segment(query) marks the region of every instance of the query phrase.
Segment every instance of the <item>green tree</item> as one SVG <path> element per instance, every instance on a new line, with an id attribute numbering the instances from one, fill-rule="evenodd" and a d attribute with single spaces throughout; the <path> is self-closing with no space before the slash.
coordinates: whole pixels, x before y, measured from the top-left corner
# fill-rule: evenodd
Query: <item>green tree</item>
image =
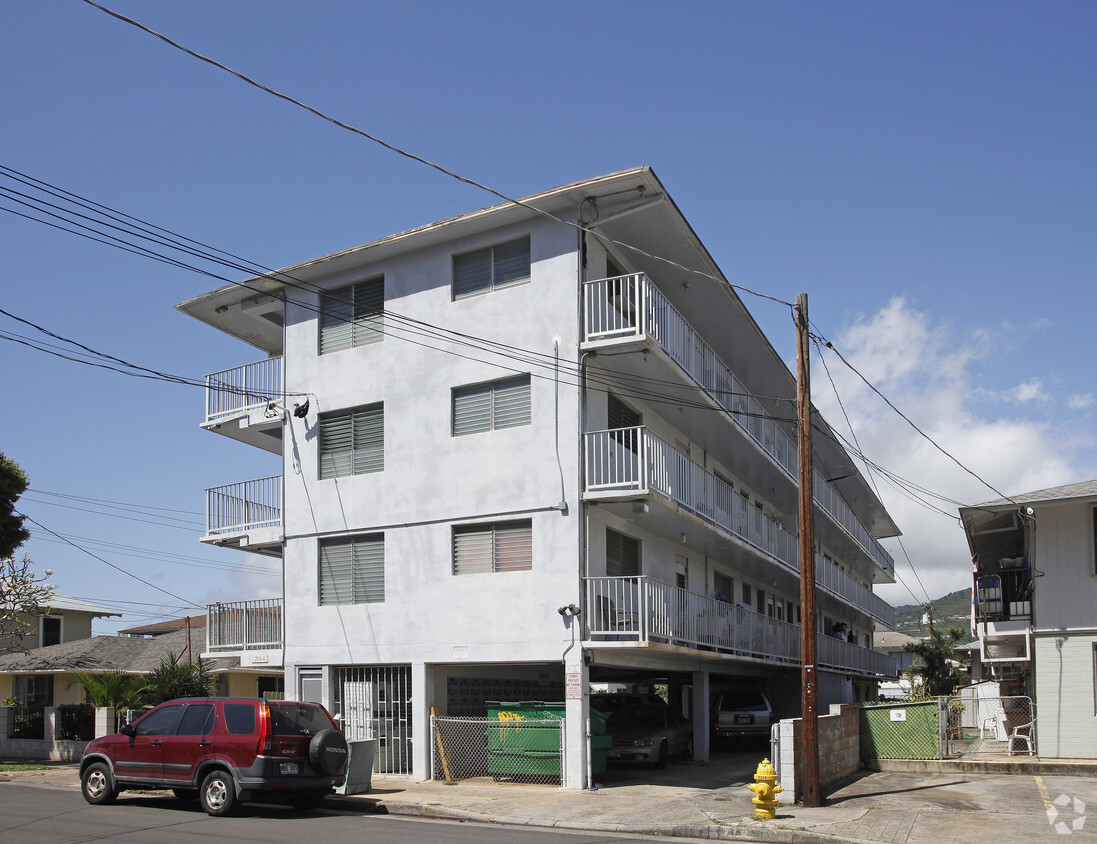
<path id="1" fill-rule="evenodd" d="M 141 697 L 146 705 L 153 706 L 172 699 L 186 697 L 202 697 L 212 695 L 213 678 L 207 666 L 201 662 L 193 663 L 181 661 L 176 654 L 172 654 L 166 659 L 162 660 L 156 669 L 147 676 L 145 685 L 141 690 Z"/>
<path id="2" fill-rule="evenodd" d="M 112 707 L 118 710 L 142 708 L 140 692 L 145 685 L 144 678 L 119 671 L 115 671 L 99 674 L 83 671 L 74 671 L 68 687 L 79 684 L 84 688 L 87 703 L 97 707 Z"/>
<path id="3" fill-rule="evenodd" d="M 950 695 L 966 678 L 963 672 L 956 666 L 957 656 L 954 646 L 964 635 L 964 631 L 956 627 L 949 628 L 946 635 L 937 632 L 931 624 L 929 628 L 929 637 L 921 642 L 905 645 L 905 650 L 915 655 L 916 660 L 909 670 L 919 678 L 916 685 L 924 696 L 934 697 Z"/>
<path id="4" fill-rule="evenodd" d="M 17 500 L 26 490 L 30 481 L 19 466 L 0 452 L 0 559 L 7 559 L 13 557 L 17 549 L 30 537 L 30 533 L 23 525 L 24 517 L 16 514 L 14 509 Z"/>

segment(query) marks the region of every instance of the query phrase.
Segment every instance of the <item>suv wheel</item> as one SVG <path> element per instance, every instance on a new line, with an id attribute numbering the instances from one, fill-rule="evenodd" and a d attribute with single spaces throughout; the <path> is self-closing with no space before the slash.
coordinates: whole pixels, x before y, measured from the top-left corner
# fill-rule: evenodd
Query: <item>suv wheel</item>
<path id="1" fill-rule="evenodd" d="M 117 797 L 119 792 L 112 784 L 108 766 L 100 761 L 86 767 L 81 779 L 81 789 L 84 799 L 90 804 L 96 805 L 112 803 Z"/>
<path id="2" fill-rule="evenodd" d="M 198 795 L 203 811 L 212 816 L 224 816 L 230 814 L 235 807 L 236 799 L 233 779 L 226 771 L 213 771 L 204 779 Z"/>

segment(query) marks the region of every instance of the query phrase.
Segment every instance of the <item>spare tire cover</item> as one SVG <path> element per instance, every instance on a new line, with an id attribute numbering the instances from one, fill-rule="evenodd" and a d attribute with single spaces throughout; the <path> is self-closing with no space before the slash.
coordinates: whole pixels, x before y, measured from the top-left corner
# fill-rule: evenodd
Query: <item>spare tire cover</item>
<path id="1" fill-rule="evenodd" d="M 348 749 L 346 739 L 340 731 L 333 729 L 326 729 L 314 735 L 310 741 L 309 750 L 309 760 L 314 769 L 325 775 L 332 776 L 339 776 L 345 771 L 348 760 Z"/>

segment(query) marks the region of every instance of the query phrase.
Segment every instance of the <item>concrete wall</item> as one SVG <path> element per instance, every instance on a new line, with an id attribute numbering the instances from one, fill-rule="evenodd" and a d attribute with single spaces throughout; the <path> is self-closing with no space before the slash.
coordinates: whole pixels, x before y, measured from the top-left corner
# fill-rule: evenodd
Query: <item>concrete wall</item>
<path id="1" fill-rule="evenodd" d="M 1038 752 L 1041 757 L 1060 758 L 1097 758 L 1097 732 L 1094 728 L 1096 710 L 1095 695 L 1097 663 L 1097 630 L 1086 633 L 1065 633 L 1034 636 L 1035 660 L 1035 693 L 1037 720 L 1036 731 Z"/>
<path id="2" fill-rule="evenodd" d="M 1057 629 L 1097 629 L 1097 576 L 1095 572 L 1092 502 L 1071 503 L 1037 507 L 1036 512 L 1038 527 L 1035 534 L 1035 546 L 1030 563 L 1033 568 L 1045 574 L 1037 580 L 1033 595 L 1034 627 L 1038 631 Z"/>
<path id="3" fill-rule="evenodd" d="M 398 664 L 452 661 L 457 653 L 473 662 L 559 660 L 570 639 L 556 607 L 580 602 L 578 562 L 577 392 L 540 377 L 546 372 L 508 359 L 472 360 L 387 337 L 380 343 L 318 356 L 316 299 L 300 292 L 305 308 L 287 306 L 285 373 L 287 393 L 307 389 L 320 413 L 375 402 L 384 402 L 385 464 L 383 472 L 318 481 L 317 418 L 289 419 L 285 469 L 286 667 L 325 664 Z M 387 309 L 413 318 L 528 349 L 551 358 L 558 340 L 562 359 L 574 368 L 577 355 L 578 298 L 574 232 L 557 224 L 534 222 L 393 257 L 322 280 L 334 286 L 384 274 Z M 317 606 L 318 536 L 381 532 L 385 538 L 385 603 L 349 606 Z M 532 571 L 457 577 L 450 572 L 453 524 L 531 518 L 534 562 Z M 451 436 L 451 394 L 455 387 L 503 378 L 532 369 L 532 425 L 459 437 Z M 452 254 L 530 233 L 533 278 L 530 283 L 453 302 L 450 287 Z M 553 509 L 562 499 L 561 478 L 572 499 L 567 513 Z M 490 358 L 474 351 L 468 357 Z"/>
<path id="4" fill-rule="evenodd" d="M 859 720 L 860 707 L 853 705 L 832 705 L 829 714 L 817 718 L 819 746 L 818 767 L 821 793 L 825 794 L 828 788 L 854 775 L 861 770 Z M 779 725 L 779 760 L 774 760 L 778 776 L 778 783 L 785 790 L 780 796 L 783 803 L 797 802 L 802 798 L 803 784 L 802 718 L 782 720 Z"/>

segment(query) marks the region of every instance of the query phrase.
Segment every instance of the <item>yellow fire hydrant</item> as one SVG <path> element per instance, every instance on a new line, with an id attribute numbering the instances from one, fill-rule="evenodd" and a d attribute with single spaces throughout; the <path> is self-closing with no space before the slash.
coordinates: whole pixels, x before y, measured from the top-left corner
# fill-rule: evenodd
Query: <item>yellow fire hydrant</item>
<path id="1" fill-rule="evenodd" d="M 776 807 L 779 801 L 776 795 L 784 790 L 776 784 L 777 776 L 773 765 L 767 757 L 759 765 L 754 776 L 756 783 L 746 786 L 756 795 L 751 801 L 756 804 L 755 817 L 759 819 L 774 819 Z"/>

